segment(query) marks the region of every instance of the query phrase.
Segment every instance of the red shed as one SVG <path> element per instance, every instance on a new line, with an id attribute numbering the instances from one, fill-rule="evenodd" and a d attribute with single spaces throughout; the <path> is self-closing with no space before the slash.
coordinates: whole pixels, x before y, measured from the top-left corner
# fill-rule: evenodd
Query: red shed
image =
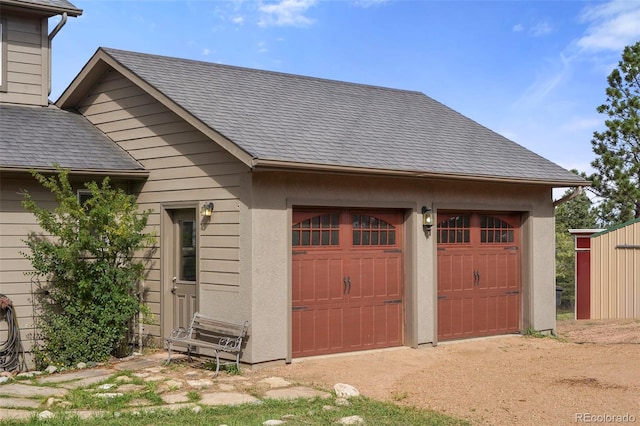
<path id="1" fill-rule="evenodd" d="M 591 260 L 590 255 L 591 245 L 591 241 L 590 237 L 594 234 L 602 231 L 602 229 L 570 229 L 569 232 L 574 236 L 575 246 L 575 295 L 576 299 L 575 306 L 575 319 L 590 319 L 590 302 L 591 298 L 590 289 L 590 266 Z"/>

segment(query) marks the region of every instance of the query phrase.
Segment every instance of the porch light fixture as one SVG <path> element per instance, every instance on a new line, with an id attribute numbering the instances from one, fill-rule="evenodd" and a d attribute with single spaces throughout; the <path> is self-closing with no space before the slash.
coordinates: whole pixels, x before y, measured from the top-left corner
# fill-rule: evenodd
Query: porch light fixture
<path id="1" fill-rule="evenodd" d="M 201 208 L 201 216 L 204 217 L 211 217 L 213 212 L 214 204 L 213 202 L 211 202 L 204 204 Z"/>
<path id="2" fill-rule="evenodd" d="M 425 206 L 423 206 L 421 211 L 423 216 L 423 230 L 429 234 L 433 225 L 433 217 L 432 210 L 428 208 Z"/>

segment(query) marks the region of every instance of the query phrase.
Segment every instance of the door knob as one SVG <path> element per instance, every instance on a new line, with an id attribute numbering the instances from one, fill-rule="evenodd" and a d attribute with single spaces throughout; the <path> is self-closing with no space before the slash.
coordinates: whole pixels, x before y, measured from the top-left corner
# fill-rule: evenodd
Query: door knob
<path id="1" fill-rule="evenodd" d="M 177 277 L 174 276 L 172 279 L 173 285 L 171 289 L 171 293 L 174 294 L 175 294 L 177 289 L 176 285 Z"/>

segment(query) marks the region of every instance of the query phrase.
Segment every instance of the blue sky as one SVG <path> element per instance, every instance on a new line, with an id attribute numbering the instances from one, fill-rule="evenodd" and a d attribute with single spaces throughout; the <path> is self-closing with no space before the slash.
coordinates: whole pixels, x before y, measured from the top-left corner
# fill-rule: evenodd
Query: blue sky
<path id="1" fill-rule="evenodd" d="M 144 1 L 70 0 L 85 12 L 78 18 L 71 18 L 53 42 L 53 78 L 52 101 L 57 98 L 100 46 L 410 90 L 420 91 L 499 133 L 568 169 L 574 168 L 589 172 L 593 155 L 590 142 L 593 131 L 604 129 L 604 117 L 596 112 L 596 107 L 605 101 L 606 77 L 618 63 L 624 46 L 640 41 L 640 1 L 585 2 L 581 1 L 445 1 L 365 0 L 181 1 L 151 0 Z M 50 22 L 50 29 L 56 24 L 57 17 Z"/>

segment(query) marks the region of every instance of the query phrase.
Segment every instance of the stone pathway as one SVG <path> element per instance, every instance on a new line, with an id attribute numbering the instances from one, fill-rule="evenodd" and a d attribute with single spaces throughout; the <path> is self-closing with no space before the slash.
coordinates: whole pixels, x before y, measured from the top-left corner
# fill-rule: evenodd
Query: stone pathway
<path id="1" fill-rule="evenodd" d="M 163 401 L 162 405 L 153 404 L 149 400 L 138 398 L 130 400 L 127 409 L 132 411 L 191 408 L 198 412 L 202 406 L 233 405 L 248 403 L 260 403 L 261 399 L 286 399 L 323 397 L 330 398 L 333 394 L 308 387 L 295 385 L 279 377 L 266 377 L 259 371 L 243 370 L 241 375 L 229 375 L 222 373 L 216 377 L 213 372 L 187 363 L 179 356 L 168 366 L 163 365 L 167 353 L 160 352 L 147 356 L 139 356 L 118 363 L 60 373 L 47 374 L 31 373 L 0 384 L 0 420 L 13 419 L 28 419 L 35 415 L 45 418 L 55 415 L 47 409 L 68 407 L 65 397 L 73 389 L 90 388 L 97 398 L 108 398 L 143 391 L 147 385 L 130 383 L 136 381 L 134 377 L 144 382 L 156 382 L 156 392 Z M 87 410 L 68 410 L 82 418 L 87 418 L 102 412 Z M 97 384 L 108 380 L 117 375 L 115 383 Z M 132 371 L 132 377 L 122 374 L 126 371 Z"/>

